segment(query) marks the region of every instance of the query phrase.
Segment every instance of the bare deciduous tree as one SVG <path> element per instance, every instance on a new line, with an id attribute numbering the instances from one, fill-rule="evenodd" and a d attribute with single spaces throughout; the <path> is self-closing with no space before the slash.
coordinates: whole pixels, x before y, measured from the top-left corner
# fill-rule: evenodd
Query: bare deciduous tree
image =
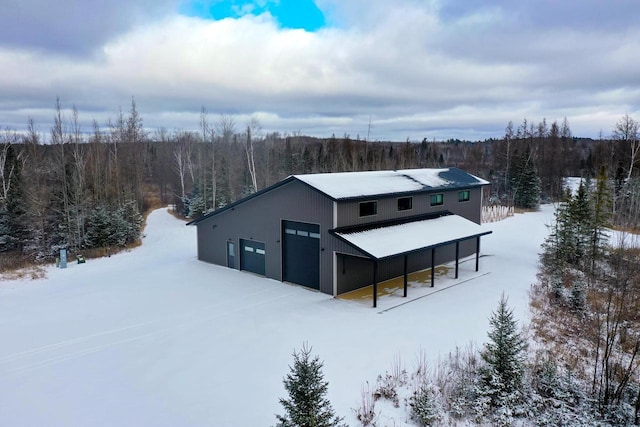
<path id="1" fill-rule="evenodd" d="M 221 138 L 223 143 L 227 144 L 231 142 L 234 134 L 236 133 L 236 123 L 232 116 L 224 114 L 220 116 L 217 122 L 216 127 L 217 133 Z"/>
<path id="2" fill-rule="evenodd" d="M 247 158 L 248 169 L 252 183 L 252 192 L 256 192 L 258 190 L 256 169 L 255 162 L 255 140 L 259 139 L 259 134 L 262 128 L 260 123 L 256 116 L 252 116 L 248 122 L 245 138 L 245 150 Z"/>
<path id="3" fill-rule="evenodd" d="M 71 124 L 72 128 L 71 137 L 71 150 L 73 170 L 71 190 L 73 208 L 74 230 L 75 236 L 74 241 L 76 246 L 80 245 L 84 242 L 85 228 L 85 221 L 87 213 L 86 176 L 86 152 L 79 120 L 79 114 L 75 104 L 72 109 L 72 115 Z"/>
<path id="4" fill-rule="evenodd" d="M 634 166 L 637 160 L 637 155 L 640 150 L 639 127 L 639 123 L 637 122 L 626 113 L 616 124 L 613 133 L 613 139 L 624 142 L 630 149 L 630 161 L 627 176 L 627 181 L 631 178 Z"/>
<path id="5" fill-rule="evenodd" d="M 204 105 L 201 109 L 200 118 L 200 125 L 202 145 L 204 153 L 204 158 L 201 163 L 202 175 L 203 196 L 204 208 L 205 210 L 209 209 L 208 197 L 204 187 L 206 187 L 207 175 L 208 163 L 210 167 L 210 172 L 211 200 L 210 205 L 211 209 L 216 209 L 216 190 L 217 186 L 216 173 L 216 157 L 215 134 L 215 130 L 209 125 L 208 118 L 208 113 Z"/>
<path id="6" fill-rule="evenodd" d="M 2 206 L 2 202 L 6 201 L 9 193 L 12 180 L 16 170 L 15 168 L 15 164 L 8 164 L 9 148 L 18 142 L 18 136 L 16 132 L 5 129 L 0 136 L 0 183 L 2 191 L 0 203 L 0 207 Z M 23 156 L 20 153 L 19 157 Z"/>
<path id="7" fill-rule="evenodd" d="M 70 232 L 72 222 L 69 195 L 69 181 L 67 171 L 67 152 L 66 148 L 69 143 L 66 120 L 63 115 L 59 97 L 57 97 L 55 105 L 54 124 L 51 130 L 51 141 L 52 145 L 56 146 L 56 155 L 58 178 L 61 184 L 59 195 L 61 203 L 59 215 L 62 221 L 62 228 L 64 236 L 61 244 L 67 245 L 73 243 Z"/>
<path id="8" fill-rule="evenodd" d="M 184 199 L 186 194 L 186 185 L 185 181 L 187 172 L 190 168 L 192 148 L 191 142 L 189 138 L 180 138 L 174 148 L 173 154 L 175 163 L 174 164 L 174 168 L 179 177 L 180 185 L 180 195 L 181 199 Z"/>

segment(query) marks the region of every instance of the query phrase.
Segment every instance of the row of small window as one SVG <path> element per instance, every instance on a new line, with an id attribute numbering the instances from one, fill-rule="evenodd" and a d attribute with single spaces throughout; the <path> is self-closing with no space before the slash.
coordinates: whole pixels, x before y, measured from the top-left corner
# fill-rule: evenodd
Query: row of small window
<path id="1" fill-rule="evenodd" d="M 377 201 L 369 201 L 359 203 L 359 215 L 360 217 L 376 215 L 377 213 Z M 402 197 L 397 199 L 397 210 L 401 211 L 412 210 L 412 197 Z M 436 206 L 443 205 L 444 201 L 444 193 L 441 193 L 430 195 L 430 206 Z M 464 190 L 459 192 L 458 202 L 465 202 L 470 200 L 470 190 Z"/>
<path id="2" fill-rule="evenodd" d="M 303 237 L 307 237 L 319 239 L 321 234 L 317 233 L 300 230 L 298 230 L 287 228 L 286 227 L 285 232 L 286 234 L 302 236 Z"/>

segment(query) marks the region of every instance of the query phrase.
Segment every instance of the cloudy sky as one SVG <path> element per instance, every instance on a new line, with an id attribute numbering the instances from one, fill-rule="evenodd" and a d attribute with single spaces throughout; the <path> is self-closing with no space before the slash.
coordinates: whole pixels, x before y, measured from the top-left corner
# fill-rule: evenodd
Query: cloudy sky
<path id="1" fill-rule="evenodd" d="M 204 105 L 212 122 L 221 114 L 232 115 L 241 127 L 251 115 L 258 117 L 265 131 L 294 132 L 323 137 L 333 134 L 366 137 L 370 124 L 370 140 L 415 140 L 453 137 L 479 139 L 503 135 L 508 122 L 568 119 L 574 135 L 590 137 L 608 136 L 619 117 L 627 113 L 640 121 L 640 1 L 634 0 L 252 0 L 1 0 L 0 5 L 0 127 L 23 129 L 31 116 L 41 132 L 49 134 L 57 95 L 66 110 L 76 105 L 83 126 L 88 132 L 93 119 L 103 125 L 121 109 L 128 111 L 133 95 L 147 129 L 188 130 L 198 128 L 199 111 Z"/>

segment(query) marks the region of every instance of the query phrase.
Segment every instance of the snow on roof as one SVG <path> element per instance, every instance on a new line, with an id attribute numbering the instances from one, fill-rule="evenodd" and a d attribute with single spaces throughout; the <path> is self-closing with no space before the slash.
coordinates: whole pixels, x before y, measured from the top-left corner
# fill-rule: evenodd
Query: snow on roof
<path id="1" fill-rule="evenodd" d="M 375 258 L 380 259 L 466 238 L 491 233 L 488 229 L 458 215 L 448 215 L 434 219 L 430 219 L 356 232 L 348 233 L 335 232 L 337 235 L 354 246 L 369 254 Z"/>
<path id="2" fill-rule="evenodd" d="M 398 193 L 421 191 L 445 187 L 454 187 L 484 185 L 489 182 L 455 168 L 444 168 L 442 169 L 414 169 L 358 172 L 328 173 L 317 174 L 295 175 L 296 179 L 300 180 L 335 199 L 342 199 Z"/>

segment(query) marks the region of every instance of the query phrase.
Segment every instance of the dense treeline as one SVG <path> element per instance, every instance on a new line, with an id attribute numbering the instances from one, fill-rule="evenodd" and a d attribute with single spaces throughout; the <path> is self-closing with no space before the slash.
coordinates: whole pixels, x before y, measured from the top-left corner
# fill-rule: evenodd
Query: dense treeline
<path id="1" fill-rule="evenodd" d="M 545 120 L 536 125 L 525 120 L 520 126 L 508 125 L 504 138 L 479 142 L 458 141 L 380 142 L 352 139 L 347 135 L 320 139 L 294 134 L 264 133 L 255 117 L 242 126 L 226 115 L 211 120 L 203 107 L 197 131 L 146 131 L 133 98 L 128 112 L 119 110 L 114 119 L 102 125 L 94 121 L 91 129 L 81 129 L 78 110 L 74 107 L 68 113 L 56 99 L 53 127 L 43 133 L 30 118 L 25 132 L 6 129 L 0 134 L 0 251 L 38 260 L 51 259 L 63 246 L 74 252 L 91 248 L 113 248 L 129 245 L 138 239 L 142 223 L 140 214 L 156 206 L 174 204 L 178 213 L 190 218 L 195 218 L 272 184 L 291 174 L 346 171 L 456 166 L 491 181 L 489 202 L 535 208 L 540 199 L 559 199 L 562 195 L 562 178 L 566 176 L 592 176 L 602 168 L 617 182 L 620 204 L 629 198 L 629 187 L 623 184 L 632 176 L 637 148 L 637 123 L 627 116 L 617 124 L 612 139 L 596 141 L 573 137 L 567 121 L 547 125 Z"/>
<path id="2" fill-rule="evenodd" d="M 623 231 L 612 235 L 610 230 L 612 217 L 611 210 L 615 193 L 610 187 L 610 182 L 602 172 L 593 185 L 582 183 L 574 194 L 567 194 L 557 208 L 549 237 L 545 241 L 541 258 L 540 280 L 532 289 L 533 324 L 536 337 L 549 358 L 563 363 L 576 379 L 580 393 L 586 396 L 589 407 L 602 421 L 615 425 L 640 425 L 640 318 L 640 264 L 636 237 Z M 634 221 L 638 219 L 636 211 Z"/>
<path id="3" fill-rule="evenodd" d="M 391 371 L 379 377 L 373 390 L 363 387 L 361 406 L 353 410 L 363 426 L 376 425 L 380 413 L 375 409 L 379 400 L 389 400 L 398 409 L 404 401 L 405 411 L 417 425 L 576 426 L 640 426 L 640 252 L 637 235 L 611 230 L 613 217 L 618 216 L 612 209 L 616 196 L 615 181 L 607 177 L 603 166 L 596 178 L 582 180 L 576 189 L 566 192 L 557 206 L 549 234 L 542 247 L 538 280 L 531 288 L 530 299 L 532 313 L 531 328 L 520 330 L 503 297 L 491 318 L 487 341 L 480 351 L 470 347 L 462 351 L 458 349 L 434 366 L 428 366 L 419 356 L 417 369 L 410 374 L 395 361 Z M 623 215 L 638 223 L 638 210 L 631 215 Z M 631 177 L 622 186 L 628 188 Z M 529 338 L 525 333 L 529 330 L 533 333 Z"/>
<path id="4" fill-rule="evenodd" d="M 31 260 L 51 259 L 62 247 L 74 252 L 89 248 L 123 247 L 138 240 L 142 224 L 141 211 L 151 206 L 154 181 L 149 179 L 153 174 L 155 146 L 147 139 L 134 101 L 127 118 L 121 111 L 106 133 L 95 122 L 93 132 L 90 136 L 80 128 L 78 111 L 74 108 L 69 118 L 63 114 L 61 103 L 56 101 L 54 123 L 50 131 L 49 144 L 41 144 L 44 137 L 37 131 L 36 124 L 30 119 L 27 132 L 21 134 L 5 129 L 0 145 L 0 180 L 3 192 L 0 196 L 0 251 L 6 254 L 25 255 Z"/>

